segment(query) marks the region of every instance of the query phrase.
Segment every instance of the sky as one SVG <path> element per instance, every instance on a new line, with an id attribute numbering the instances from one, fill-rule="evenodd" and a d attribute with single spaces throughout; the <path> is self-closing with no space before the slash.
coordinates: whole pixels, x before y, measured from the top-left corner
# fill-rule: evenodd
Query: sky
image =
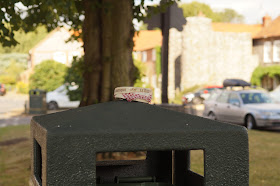
<path id="1" fill-rule="evenodd" d="M 230 8 L 233 9 L 240 14 L 244 16 L 244 23 L 249 24 L 255 24 L 262 23 L 262 17 L 266 15 L 267 14 L 271 16 L 273 20 L 274 19 L 279 16 L 280 16 L 280 0 L 196 0 L 196 1 L 207 4 L 214 10 L 218 11 L 226 8 Z M 159 3 L 160 0 L 147 0 L 146 3 L 148 4 L 152 4 Z M 182 3 L 189 3 L 193 1 L 194 0 L 181 0 Z M 135 0 L 135 2 L 141 1 L 139 0 Z"/>

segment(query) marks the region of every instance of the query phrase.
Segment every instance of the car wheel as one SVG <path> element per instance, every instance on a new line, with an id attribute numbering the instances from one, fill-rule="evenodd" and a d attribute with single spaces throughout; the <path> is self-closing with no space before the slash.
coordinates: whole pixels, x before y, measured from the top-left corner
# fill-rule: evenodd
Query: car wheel
<path id="1" fill-rule="evenodd" d="M 48 103 L 48 109 L 51 110 L 57 110 L 58 108 L 58 104 L 54 101 L 50 101 L 52 102 Z"/>
<path id="2" fill-rule="evenodd" d="M 246 122 L 245 125 L 248 130 L 255 129 L 256 127 L 256 123 L 254 117 L 251 115 L 247 115 L 245 122 Z"/>
<path id="3" fill-rule="evenodd" d="M 217 119 L 214 113 L 212 112 L 211 111 L 208 115 L 208 118 L 213 120 L 217 120 Z"/>

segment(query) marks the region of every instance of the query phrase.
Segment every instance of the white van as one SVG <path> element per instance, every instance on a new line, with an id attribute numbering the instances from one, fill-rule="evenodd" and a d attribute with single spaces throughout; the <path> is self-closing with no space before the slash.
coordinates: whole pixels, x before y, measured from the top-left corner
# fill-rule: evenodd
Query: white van
<path id="1" fill-rule="evenodd" d="M 79 106 L 80 102 L 81 101 L 70 101 L 70 99 L 68 95 L 67 94 L 67 89 L 66 85 L 61 85 L 61 86 L 54 90 L 55 91 L 47 92 L 46 96 L 46 100 L 48 107 L 49 110 L 55 110 L 61 108 L 74 108 Z M 74 85 L 76 86 L 71 86 L 70 85 L 69 90 L 76 90 L 78 87 L 78 85 Z"/>

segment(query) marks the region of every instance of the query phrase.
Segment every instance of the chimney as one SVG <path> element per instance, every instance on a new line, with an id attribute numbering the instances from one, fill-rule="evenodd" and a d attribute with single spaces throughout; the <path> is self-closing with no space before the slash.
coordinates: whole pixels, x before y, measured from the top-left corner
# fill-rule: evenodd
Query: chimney
<path id="1" fill-rule="evenodd" d="M 267 27 L 272 21 L 271 17 L 267 14 L 263 17 L 263 27 Z"/>

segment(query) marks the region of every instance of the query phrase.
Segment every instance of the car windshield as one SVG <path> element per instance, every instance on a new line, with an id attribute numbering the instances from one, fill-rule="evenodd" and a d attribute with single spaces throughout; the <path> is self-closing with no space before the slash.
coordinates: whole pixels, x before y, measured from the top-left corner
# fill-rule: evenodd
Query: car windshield
<path id="1" fill-rule="evenodd" d="M 253 92 L 255 93 L 240 93 L 240 95 L 244 104 L 263 103 L 271 103 L 273 102 L 271 98 L 265 93 L 257 92 Z"/>

